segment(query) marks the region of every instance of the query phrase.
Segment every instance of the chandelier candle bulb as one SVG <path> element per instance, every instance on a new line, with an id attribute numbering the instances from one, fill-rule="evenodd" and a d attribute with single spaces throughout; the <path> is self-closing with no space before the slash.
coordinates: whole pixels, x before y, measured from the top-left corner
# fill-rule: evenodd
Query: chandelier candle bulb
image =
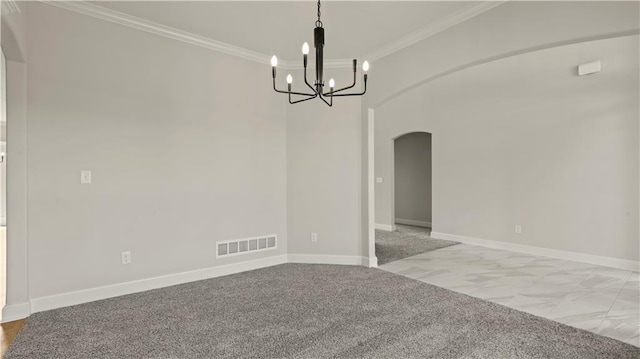
<path id="1" fill-rule="evenodd" d="M 275 82 L 276 74 L 276 70 L 277 62 L 277 57 L 275 55 L 271 58 L 272 72 L 272 76 Z M 274 85 L 275 87 L 275 84 Z"/>
<path id="2" fill-rule="evenodd" d="M 366 72 L 369 70 L 369 65 L 368 61 L 364 61 L 363 66 L 363 71 Z"/>
<path id="3" fill-rule="evenodd" d="M 329 82 L 329 86 L 332 90 L 334 88 L 335 84 L 335 82 L 333 78 L 331 78 Z"/>
<path id="4" fill-rule="evenodd" d="M 292 84 L 293 79 L 291 74 L 288 74 L 286 80 L 288 84 Z"/>
<path id="5" fill-rule="evenodd" d="M 302 47 L 302 52 L 304 55 L 308 55 L 309 51 L 309 46 L 307 42 L 305 42 Z"/>

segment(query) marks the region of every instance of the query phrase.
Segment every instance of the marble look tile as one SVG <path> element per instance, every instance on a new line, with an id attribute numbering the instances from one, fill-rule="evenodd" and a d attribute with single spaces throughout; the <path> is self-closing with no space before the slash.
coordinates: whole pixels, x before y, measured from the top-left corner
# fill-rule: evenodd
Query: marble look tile
<path id="1" fill-rule="evenodd" d="M 555 300 L 559 301 L 564 299 L 567 295 L 573 292 L 574 286 L 563 284 L 555 284 L 551 283 L 537 282 L 530 287 L 524 290 L 521 294 L 528 296 L 528 297 L 546 301 Z"/>
<path id="2" fill-rule="evenodd" d="M 640 347 L 640 273 L 582 263 L 529 255 L 462 244 L 458 244 L 383 265 L 379 268 L 430 284 L 483 299 L 579 328 L 588 330 L 635 345 Z"/>
<path id="3" fill-rule="evenodd" d="M 437 276 L 424 276 L 415 278 L 423 282 L 434 285 L 449 289 L 452 289 L 458 287 L 463 287 L 474 286 L 475 284 L 466 280 L 465 278 L 457 274 L 453 273 L 450 273 Z"/>
<path id="4" fill-rule="evenodd" d="M 550 319 L 579 328 L 594 331 L 597 329 L 604 319 L 608 311 L 608 307 L 605 305 L 600 305 L 588 302 L 580 301 L 563 301 L 545 316 Z"/>
<path id="5" fill-rule="evenodd" d="M 561 303 L 572 303 L 576 302 L 588 304 L 595 306 L 604 310 L 608 312 L 614 303 L 617 297 L 618 291 L 598 291 L 582 290 L 580 291 L 572 292 L 566 295 Z"/>
<path id="6" fill-rule="evenodd" d="M 582 316 L 583 317 L 574 317 L 566 319 L 562 318 L 558 319 L 550 318 L 549 319 L 555 320 L 561 323 L 577 328 L 594 332 L 599 326 L 602 321 L 602 316 L 595 315 L 591 318 Z"/>
<path id="7" fill-rule="evenodd" d="M 557 267 L 546 265 L 539 264 L 535 262 L 532 262 L 518 269 L 519 272 L 540 276 L 544 276 L 552 273 L 557 270 Z"/>
<path id="8" fill-rule="evenodd" d="M 442 277 L 453 276 L 452 275 L 457 277 L 459 276 L 447 269 L 439 269 L 441 270 L 435 269 L 437 270 L 424 270 L 422 275 L 418 276 L 417 279 L 423 280 L 421 279 L 436 278 Z"/>
<path id="9" fill-rule="evenodd" d="M 563 285 L 569 284 L 570 285 L 575 285 L 585 280 L 589 277 L 589 274 L 579 273 L 570 272 L 570 271 L 559 270 L 551 273 L 543 277 L 538 283 L 556 284 Z"/>
<path id="10" fill-rule="evenodd" d="M 392 262 L 379 267 L 378 268 L 382 270 L 398 274 L 399 272 L 407 270 L 411 268 L 408 264 L 395 262 Z"/>
<path id="11" fill-rule="evenodd" d="M 421 276 L 425 275 L 425 273 L 424 269 L 412 267 L 396 272 L 396 274 L 402 275 L 409 278 L 416 279 Z"/>
<path id="12" fill-rule="evenodd" d="M 587 274 L 591 274 L 598 266 L 593 265 L 585 263 L 567 261 L 560 267 L 564 270 L 569 270 L 578 273 L 578 272 Z"/>
<path id="13" fill-rule="evenodd" d="M 581 281 L 578 285 L 578 290 L 582 289 L 586 289 L 594 291 L 601 289 L 616 289 L 618 290 L 625 286 L 626 282 L 626 279 L 621 279 L 617 277 L 606 276 L 599 274 L 595 274 L 591 273 L 585 280 Z"/>
<path id="14" fill-rule="evenodd" d="M 593 274 L 618 278 L 624 280 L 624 281 L 628 281 L 632 274 L 632 272 L 625 270 L 618 269 L 614 268 L 598 266 L 599 267 L 596 267 L 592 273 Z"/>
<path id="15" fill-rule="evenodd" d="M 498 280 L 504 276 L 504 274 L 498 273 L 480 273 L 476 274 L 467 274 L 466 277 L 469 282 L 476 284 L 484 284 L 486 285 L 494 283 Z"/>
<path id="16" fill-rule="evenodd" d="M 627 342 L 640 336 L 640 315 L 631 315 L 629 316 L 607 316 L 601 323 L 595 332 L 599 334 L 623 341 Z"/>
<path id="17" fill-rule="evenodd" d="M 636 303 L 640 303 L 640 287 L 636 286 L 635 285 L 631 283 L 627 283 L 620 291 L 618 295 L 617 300 L 623 300 Z"/>
<path id="18" fill-rule="evenodd" d="M 536 315 L 545 317 L 549 312 L 559 305 L 561 301 L 560 299 L 552 300 L 543 300 L 536 298 L 529 297 L 523 294 L 519 294 L 512 298 L 509 302 L 505 303 L 505 305 L 510 307 Z"/>
<path id="19" fill-rule="evenodd" d="M 495 285 L 503 285 L 516 286 L 524 289 L 530 287 L 535 283 L 541 280 L 542 278 L 541 276 L 537 276 L 532 274 L 522 273 L 518 271 L 514 271 L 516 272 L 509 273 L 493 280 L 490 284 Z"/>
<path id="20" fill-rule="evenodd" d="M 542 265 L 554 267 L 560 267 L 566 263 L 566 261 L 559 259 L 543 257 L 537 257 L 533 264 L 537 264 Z"/>
<path id="21" fill-rule="evenodd" d="M 620 292 L 616 298 L 608 313 L 607 312 L 607 317 L 631 316 L 635 315 L 640 316 L 640 291 L 635 289 L 631 289 L 624 287 Z"/>
<path id="22" fill-rule="evenodd" d="M 482 287 L 477 290 L 470 293 L 470 295 L 476 297 L 489 300 L 496 299 L 505 300 L 506 298 L 510 299 L 524 290 L 522 287 L 505 285 L 499 285 L 497 286 L 486 286 Z"/>

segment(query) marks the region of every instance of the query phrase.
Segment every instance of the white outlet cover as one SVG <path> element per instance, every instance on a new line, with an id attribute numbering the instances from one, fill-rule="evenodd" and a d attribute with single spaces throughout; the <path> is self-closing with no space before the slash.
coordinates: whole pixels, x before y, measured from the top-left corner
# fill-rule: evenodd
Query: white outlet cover
<path id="1" fill-rule="evenodd" d="M 80 183 L 83 184 L 91 184 L 92 182 L 92 174 L 90 170 L 82 170 L 80 174 Z"/>
<path id="2" fill-rule="evenodd" d="M 317 233 L 313 232 L 315 233 L 311 233 L 311 241 L 313 242 L 317 242 L 318 237 Z"/>
<path id="3" fill-rule="evenodd" d="M 130 264 L 132 261 L 131 252 L 127 251 L 121 253 L 121 258 L 122 264 Z"/>

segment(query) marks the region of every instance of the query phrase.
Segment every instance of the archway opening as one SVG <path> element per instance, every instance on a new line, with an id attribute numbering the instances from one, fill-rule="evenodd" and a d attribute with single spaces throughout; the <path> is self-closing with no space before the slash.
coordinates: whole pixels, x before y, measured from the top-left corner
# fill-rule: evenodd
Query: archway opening
<path id="1" fill-rule="evenodd" d="M 412 132 L 393 139 L 393 202 L 392 219 L 395 227 L 417 227 L 426 232 L 430 232 L 432 225 L 432 134 L 424 132 Z"/>

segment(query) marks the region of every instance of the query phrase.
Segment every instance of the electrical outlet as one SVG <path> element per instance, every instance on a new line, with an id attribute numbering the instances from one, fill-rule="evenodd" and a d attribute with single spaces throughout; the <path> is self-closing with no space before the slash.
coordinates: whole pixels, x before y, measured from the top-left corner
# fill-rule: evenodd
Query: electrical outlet
<path id="1" fill-rule="evenodd" d="M 131 253 L 130 251 L 126 251 L 121 253 L 121 258 L 122 264 L 129 264 L 132 262 L 132 258 Z"/>
<path id="2" fill-rule="evenodd" d="M 318 234 L 316 232 L 312 232 L 314 233 L 311 233 L 311 242 L 317 242 L 318 238 Z"/>
<path id="3" fill-rule="evenodd" d="M 83 184 L 91 184 L 92 182 L 92 174 L 90 170 L 82 170 L 80 174 L 80 183 Z"/>
<path id="4" fill-rule="evenodd" d="M 514 233 L 521 234 L 522 232 L 522 226 L 520 225 L 515 225 L 514 231 L 516 232 Z"/>

